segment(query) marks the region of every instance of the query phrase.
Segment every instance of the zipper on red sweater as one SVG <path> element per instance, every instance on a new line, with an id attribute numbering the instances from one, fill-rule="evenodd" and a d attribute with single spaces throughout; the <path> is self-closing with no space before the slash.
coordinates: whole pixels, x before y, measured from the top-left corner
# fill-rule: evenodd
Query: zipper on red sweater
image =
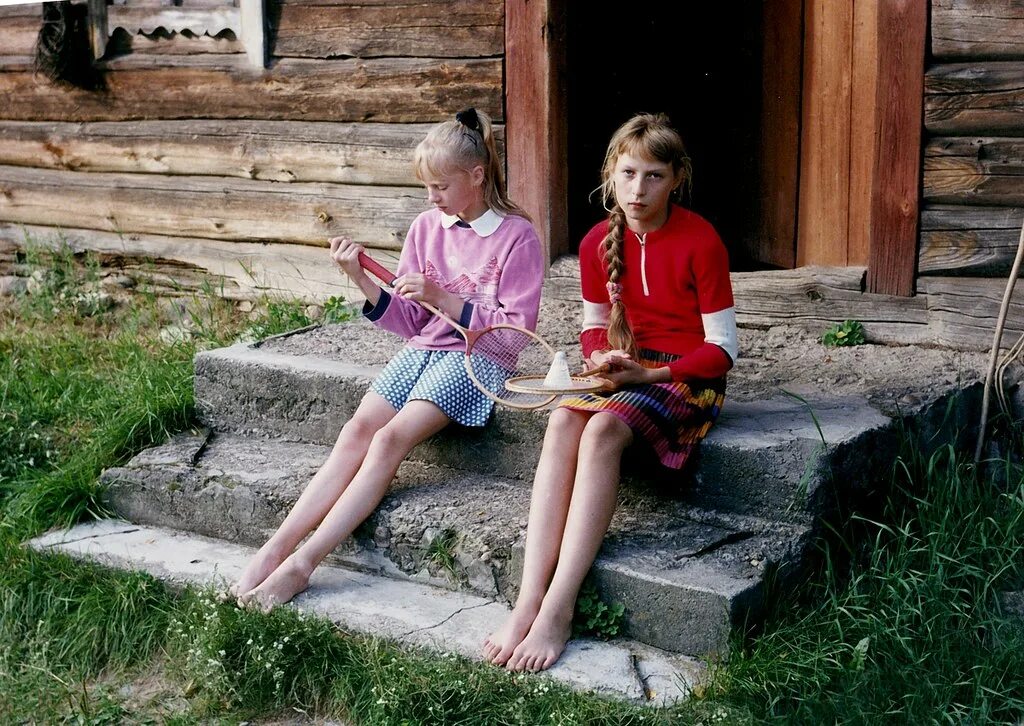
<path id="1" fill-rule="evenodd" d="M 641 247 L 641 277 L 644 296 L 650 296 L 646 274 L 646 256 L 645 252 L 646 244 L 646 233 L 642 234 L 636 234 L 636 235 Z"/>

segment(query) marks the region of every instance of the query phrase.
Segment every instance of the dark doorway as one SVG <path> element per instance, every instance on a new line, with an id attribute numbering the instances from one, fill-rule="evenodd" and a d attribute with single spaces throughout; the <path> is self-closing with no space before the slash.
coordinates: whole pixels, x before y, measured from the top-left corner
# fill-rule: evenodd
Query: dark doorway
<path id="1" fill-rule="evenodd" d="M 686 143 L 693 165 L 692 189 L 684 204 L 713 223 L 729 249 L 733 271 L 764 268 L 749 251 L 757 247 L 751 240 L 759 233 L 759 147 L 761 140 L 763 2 L 650 2 L 619 5 L 618 13 L 595 12 L 588 3 L 566 2 L 568 171 L 568 214 L 570 242 L 574 251 L 587 230 L 606 215 L 596 195 L 588 197 L 600 182 L 600 169 L 607 142 L 616 128 L 636 112 L 667 112 Z"/>

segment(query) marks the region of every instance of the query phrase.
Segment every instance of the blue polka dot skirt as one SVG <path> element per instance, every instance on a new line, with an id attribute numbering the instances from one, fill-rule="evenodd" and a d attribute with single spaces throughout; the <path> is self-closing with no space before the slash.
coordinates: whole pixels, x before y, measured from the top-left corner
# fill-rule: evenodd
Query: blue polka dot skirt
<path id="1" fill-rule="evenodd" d="M 389 362 L 374 381 L 370 389 L 384 398 L 398 411 L 410 400 L 425 400 L 434 403 L 452 420 L 461 425 L 479 427 L 485 425 L 495 403 L 480 391 L 470 379 L 464 368 L 464 351 L 432 351 L 405 347 Z M 500 390 L 507 375 L 494 365 L 493 376 L 484 376 L 483 384 L 492 390 Z"/>

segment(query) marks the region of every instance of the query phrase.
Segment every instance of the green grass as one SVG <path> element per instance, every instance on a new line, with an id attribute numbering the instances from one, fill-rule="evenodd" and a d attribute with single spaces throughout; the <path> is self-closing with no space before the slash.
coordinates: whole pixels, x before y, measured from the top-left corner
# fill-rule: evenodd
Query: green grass
<path id="1" fill-rule="evenodd" d="M 572 693 L 543 678 L 515 676 L 458 658 L 399 650 L 387 643 L 339 631 L 328 623 L 283 609 L 267 615 L 242 611 L 198 592 L 172 593 L 147 576 L 128 574 L 25 551 L 18 544 L 27 535 L 102 513 L 96 475 L 148 445 L 193 424 L 192 357 L 198 348 L 230 342 L 255 330 L 270 335 L 309 321 L 304 306 L 266 300 L 253 320 L 209 292 L 187 302 L 186 334 L 170 345 L 158 333 L 170 323 L 161 304 L 143 291 L 114 308 L 96 301 L 97 265 L 64 252 L 31 260 L 51 271 L 38 276 L 33 294 L 0 307 L 0 451 L 9 452 L 0 464 L 0 723 L 235 723 L 243 719 L 295 716 L 297 712 L 367 724 L 924 723 L 1018 722 L 1024 715 L 1024 634 L 996 606 L 999 590 L 1024 587 L 1024 490 L 1012 448 L 1002 467 L 980 474 L 948 447 L 927 458 L 909 446 L 892 474 L 893 485 L 872 512 L 852 519 L 821 545 L 825 567 L 776 608 L 754 638 L 737 638 L 730 663 L 715 667 L 713 679 L 689 705 L 658 712 Z M 157 702 L 138 704 L 124 690 L 154 674 L 162 685 Z M 450 555 L 450 543 L 439 543 L 435 557 Z M 345 311 L 335 302 L 324 315 Z"/>

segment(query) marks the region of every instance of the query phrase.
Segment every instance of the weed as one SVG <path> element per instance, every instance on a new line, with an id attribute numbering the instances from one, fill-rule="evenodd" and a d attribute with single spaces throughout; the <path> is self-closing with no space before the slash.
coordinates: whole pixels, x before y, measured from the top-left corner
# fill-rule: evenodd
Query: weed
<path id="1" fill-rule="evenodd" d="M 863 327 L 859 321 L 847 320 L 833 326 L 824 332 L 820 340 L 827 347 L 848 346 L 853 346 L 862 344 L 866 342 Z"/>
<path id="2" fill-rule="evenodd" d="M 574 636 L 587 635 L 592 635 L 600 638 L 607 639 L 617 636 L 620 631 L 624 617 L 625 607 L 620 603 L 607 603 L 601 599 L 595 585 L 588 580 L 581 587 L 576 603 L 573 625 Z"/>
<path id="3" fill-rule="evenodd" d="M 457 532 L 452 529 L 444 529 L 431 540 L 424 555 L 426 560 L 435 564 L 445 571 L 453 581 L 460 582 L 465 580 L 465 576 L 458 566 L 455 552 L 459 539 Z"/>
<path id="4" fill-rule="evenodd" d="M 346 302 L 345 298 L 341 296 L 332 296 L 325 301 L 323 308 L 323 322 L 330 324 L 337 324 L 346 322 L 353 319 L 359 314 L 357 308 L 353 304 Z"/>

